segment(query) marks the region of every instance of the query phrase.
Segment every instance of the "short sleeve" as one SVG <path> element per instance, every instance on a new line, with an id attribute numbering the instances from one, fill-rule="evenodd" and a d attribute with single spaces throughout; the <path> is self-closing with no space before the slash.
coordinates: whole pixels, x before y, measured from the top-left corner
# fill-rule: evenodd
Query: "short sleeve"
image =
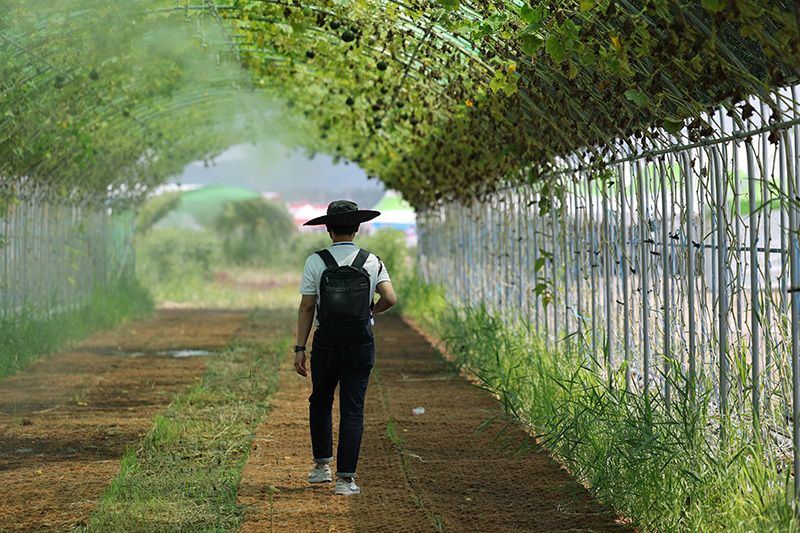
<path id="1" fill-rule="evenodd" d="M 306 260 L 303 271 L 303 276 L 299 292 L 302 295 L 317 295 L 317 282 L 313 267 L 311 263 L 313 256 L 309 256 Z"/>
<path id="2" fill-rule="evenodd" d="M 379 265 L 378 270 L 379 272 L 376 281 L 376 285 L 382 282 L 387 281 L 391 282 L 391 280 L 387 269 L 383 261 L 378 258 Z"/>

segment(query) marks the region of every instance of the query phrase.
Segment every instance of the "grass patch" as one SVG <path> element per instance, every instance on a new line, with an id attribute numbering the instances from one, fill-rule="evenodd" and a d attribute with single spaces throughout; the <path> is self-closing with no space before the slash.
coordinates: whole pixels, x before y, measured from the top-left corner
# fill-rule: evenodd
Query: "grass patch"
<path id="1" fill-rule="evenodd" d="M 257 341 L 236 340 L 223 352 L 210 358 L 208 370 L 201 380 L 177 396 L 164 414 L 155 416 L 151 429 L 135 450 L 130 449 L 123 459 L 119 476 L 108 488 L 98 511 L 93 514 L 89 523 L 82 531 L 204 531 L 233 530 L 241 525 L 244 509 L 235 503 L 242 472 L 256 427 L 268 410 L 268 400 L 277 386 L 277 369 L 289 348 L 295 317 L 292 310 L 257 311 L 252 315 L 249 330 L 257 329 L 267 331 Z"/>
<path id="2" fill-rule="evenodd" d="M 210 274 L 188 273 L 183 276 L 166 280 L 153 282 L 151 286 L 154 297 L 161 305 L 176 305 L 194 308 L 249 308 L 272 309 L 299 304 L 300 298 L 298 292 L 302 277 L 302 265 L 299 270 L 291 272 L 264 268 L 244 267 L 233 267 Z"/>
<path id="3" fill-rule="evenodd" d="M 331 242 L 327 234 L 302 234 L 293 236 L 280 244 L 281 262 L 272 261 L 237 263 L 221 254 L 222 242 L 215 233 L 187 230 L 153 230 L 137 239 L 137 278 L 150 289 L 156 301 L 164 305 L 178 305 L 197 308 L 273 308 L 288 304 L 298 305 L 300 297 L 298 292 L 302 279 L 303 266 L 306 258 L 317 250 L 329 247 Z M 396 292 L 404 297 L 408 290 L 425 290 L 413 283 L 414 249 L 407 247 L 404 232 L 385 230 L 371 236 L 356 235 L 356 243 L 382 258 L 388 268 Z"/>
<path id="4" fill-rule="evenodd" d="M 100 288 L 94 291 L 86 305 L 59 314 L 48 314 L 40 310 L 29 309 L 23 310 L 20 314 L 0 319 L 0 378 L 11 375 L 23 369 L 32 361 L 55 352 L 99 330 L 113 327 L 127 320 L 146 316 L 153 310 L 153 302 L 148 291 L 139 282 L 134 281 Z"/>
<path id="5" fill-rule="evenodd" d="M 425 306 L 411 306 L 412 317 L 428 327 L 445 342 L 455 363 L 478 378 L 485 389 L 497 394 L 503 411 L 485 424 L 512 419 L 520 423 L 602 501 L 646 531 L 800 531 L 792 505 L 793 479 L 787 469 L 779 470 L 745 427 L 733 427 L 722 447 L 714 430 L 717 421 L 709 410 L 710 397 L 686 395 L 677 367 L 673 370 L 675 394 L 670 409 L 666 409 L 659 395 L 644 396 L 640 390 L 624 391 L 624 374 L 613 376 L 614 388 L 609 388 L 608 378 L 600 378 L 590 357 L 565 341 L 550 351 L 522 321 L 516 323 L 495 315 L 484 306 L 443 311 L 420 320 L 418 313 L 425 313 Z M 532 442 L 510 442 L 500 428 L 496 442 L 503 447 L 516 446 L 520 453 L 533 446 Z M 437 301 L 442 291 L 430 288 L 418 292 Z M 704 390 L 714 390 L 710 383 Z"/>

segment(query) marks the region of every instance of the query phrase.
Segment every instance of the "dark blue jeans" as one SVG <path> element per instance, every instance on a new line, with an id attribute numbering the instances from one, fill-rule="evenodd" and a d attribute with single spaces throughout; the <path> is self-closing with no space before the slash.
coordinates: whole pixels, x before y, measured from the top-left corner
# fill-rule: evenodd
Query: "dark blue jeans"
<path id="1" fill-rule="evenodd" d="M 374 342 L 359 346 L 337 347 L 326 346 L 318 330 L 314 337 L 310 362 L 313 389 L 309 401 L 309 415 L 313 454 L 315 463 L 329 463 L 333 461 L 332 423 L 332 408 L 336 387 L 340 384 L 340 413 L 339 436 L 336 458 L 337 462 L 335 475 L 341 477 L 354 477 L 357 465 L 363 432 L 363 415 L 365 396 L 371 370 L 373 366 L 375 353 Z"/>

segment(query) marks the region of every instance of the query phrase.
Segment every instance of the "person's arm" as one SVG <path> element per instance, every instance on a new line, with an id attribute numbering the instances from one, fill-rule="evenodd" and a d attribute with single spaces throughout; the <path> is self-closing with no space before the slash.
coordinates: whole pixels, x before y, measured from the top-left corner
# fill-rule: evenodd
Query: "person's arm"
<path id="1" fill-rule="evenodd" d="M 381 298 L 375 303 L 373 310 L 373 314 L 378 314 L 385 311 L 394 305 L 397 300 L 393 287 L 390 281 L 384 281 L 377 284 L 376 289 Z"/>
<path id="2" fill-rule="evenodd" d="M 316 299 L 316 295 L 302 295 L 298 313 L 297 332 L 297 345 L 301 346 L 305 346 L 311 330 L 315 311 Z M 295 360 L 294 364 L 297 374 L 307 378 L 306 357 L 305 351 L 300 351 L 295 353 Z"/>

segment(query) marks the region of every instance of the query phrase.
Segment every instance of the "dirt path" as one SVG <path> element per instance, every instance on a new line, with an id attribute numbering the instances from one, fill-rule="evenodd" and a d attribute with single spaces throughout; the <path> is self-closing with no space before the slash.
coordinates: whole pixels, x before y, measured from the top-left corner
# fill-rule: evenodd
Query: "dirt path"
<path id="1" fill-rule="evenodd" d="M 220 351 L 246 322 L 247 313 L 226 311 L 164 310 L 155 319 L 131 324 L 95 335 L 72 350 L 35 363 L 23 373 L 0 381 L 0 531 L 69 531 L 86 521 L 100 500 L 107 485 L 118 474 L 120 460 L 127 446 L 135 446 L 151 426 L 153 415 L 164 410 L 177 392 L 204 373 L 205 359 L 174 351 L 189 350 Z"/>
<path id="2" fill-rule="evenodd" d="M 281 388 L 272 401 L 275 407 L 259 429 L 243 476 L 239 501 L 248 506 L 242 531 L 329 532 L 417 531 L 484 532 L 620 531 L 613 516 L 598 512 L 585 491 L 572 485 L 566 473 L 541 453 L 530 453 L 519 459 L 489 449 L 495 432 L 475 433 L 496 402 L 449 371 L 430 344 L 399 318 L 382 316 L 377 326 L 378 360 L 368 394 L 366 426 L 358 477 L 363 493 L 354 497 L 333 497 L 331 484 L 311 486 L 305 481 L 311 461 L 306 412 L 310 383 L 293 373 L 289 355 L 281 371 Z M 101 500 L 104 490 L 117 474 L 126 446 L 135 446 L 151 426 L 154 413 L 162 412 L 178 391 L 206 371 L 204 357 L 175 357 L 172 352 L 185 349 L 219 351 L 236 335 L 248 335 L 246 312 L 187 310 L 162 310 L 157 318 L 97 334 L 73 350 L 36 363 L 24 372 L 0 382 L 0 531 L 69 531 L 84 523 Z M 425 407 L 425 413 L 416 417 L 410 413 L 414 407 Z"/>
<path id="3" fill-rule="evenodd" d="M 398 317 L 387 316 L 376 325 L 377 361 L 367 398 L 364 438 L 359 466 L 360 496 L 333 497 L 331 484 L 310 485 L 305 480 L 311 466 L 307 416 L 310 382 L 294 374 L 289 357 L 282 369 L 280 390 L 272 402 L 275 406 L 258 433 L 244 471 L 239 502 L 249 506 L 242 531 L 325 532 L 421 531 L 480 532 L 579 532 L 633 531 L 620 525 L 615 516 L 599 511 L 584 489 L 571 483 L 569 475 L 543 453 L 530 453 L 518 458 L 489 449 L 497 430 L 475 433 L 497 402 L 449 371 L 431 345 Z M 423 406 L 426 413 L 415 417 L 411 410 Z"/>

